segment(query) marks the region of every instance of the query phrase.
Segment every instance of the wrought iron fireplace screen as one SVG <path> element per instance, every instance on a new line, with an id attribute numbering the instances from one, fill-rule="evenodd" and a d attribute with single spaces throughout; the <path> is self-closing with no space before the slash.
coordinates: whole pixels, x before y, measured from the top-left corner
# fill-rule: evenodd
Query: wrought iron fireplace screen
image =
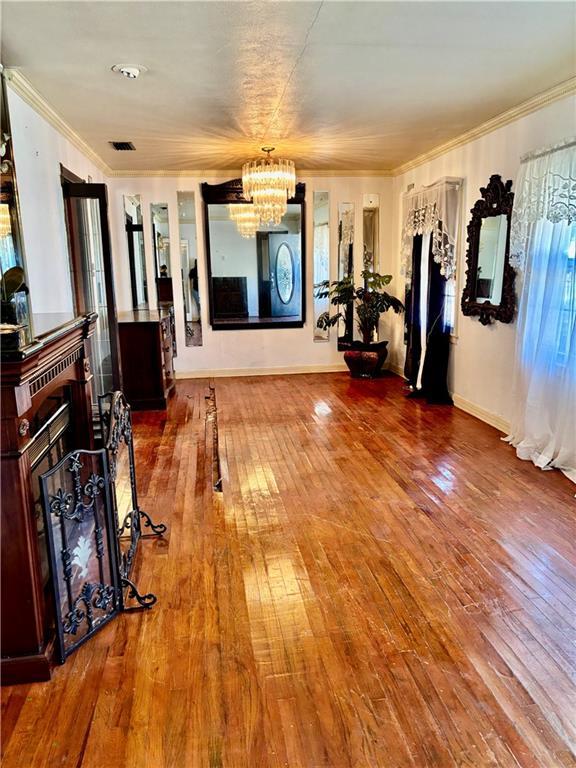
<path id="1" fill-rule="evenodd" d="M 96 451 L 76 451 L 68 454 L 53 468 L 40 477 L 55 605 L 57 637 L 57 655 L 62 664 L 68 655 L 112 619 L 123 608 L 117 557 L 117 545 L 110 498 L 110 483 L 106 450 Z"/>
<path id="2" fill-rule="evenodd" d="M 140 608 L 150 608 L 158 601 L 154 593 L 140 594 L 130 577 L 142 531 L 142 520 L 153 536 L 166 533 L 165 524 L 156 525 L 138 504 L 131 416 L 130 408 L 122 393 L 117 391 L 99 397 L 99 409 L 105 447 L 97 451 L 72 451 L 40 478 L 56 617 L 58 659 L 62 664 L 67 656 L 121 611 L 132 610 L 126 603 L 131 599 L 136 600 Z"/>

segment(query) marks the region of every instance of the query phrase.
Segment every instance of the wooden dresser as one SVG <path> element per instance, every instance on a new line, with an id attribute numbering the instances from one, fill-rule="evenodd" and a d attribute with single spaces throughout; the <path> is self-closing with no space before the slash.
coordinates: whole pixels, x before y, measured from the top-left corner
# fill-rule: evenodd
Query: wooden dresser
<path id="1" fill-rule="evenodd" d="M 118 314 L 121 364 L 123 375 L 123 390 L 126 398 L 134 410 L 166 409 L 167 400 L 173 390 L 175 382 L 173 362 L 174 350 L 173 327 L 173 317 L 170 310 L 162 308 L 158 310 L 135 310 Z"/>

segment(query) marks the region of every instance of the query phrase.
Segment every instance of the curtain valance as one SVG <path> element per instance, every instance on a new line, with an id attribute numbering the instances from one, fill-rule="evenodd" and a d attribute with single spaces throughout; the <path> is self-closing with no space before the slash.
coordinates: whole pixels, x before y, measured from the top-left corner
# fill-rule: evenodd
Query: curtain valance
<path id="1" fill-rule="evenodd" d="M 441 274 L 447 279 L 453 278 L 456 270 L 456 257 L 455 248 L 459 219 L 460 193 L 463 179 L 444 179 L 428 187 L 408 193 L 403 199 L 402 272 L 410 280 L 413 244 L 413 236 L 431 234 L 433 259 L 440 265 Z"/>
<path id="2" fill-rule="evenodd" d="M 511 226 L 510 264 L 519 270 L 523 268 L 532 225 L 540 221 L 548 221 L 553 224 L 565 221 L 568 225 L 576 220 L 576 137 L 554 146 L 525 155 L 521 160 L 520 170 L 516 186 Z"/>

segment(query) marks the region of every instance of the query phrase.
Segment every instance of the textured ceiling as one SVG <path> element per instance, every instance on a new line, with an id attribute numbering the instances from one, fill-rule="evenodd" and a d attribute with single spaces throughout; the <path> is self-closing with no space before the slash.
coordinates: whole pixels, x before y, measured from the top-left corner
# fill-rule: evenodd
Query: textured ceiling
<path id="1" fill-rule="evenodd" d="M 4 66 L 18 68 L 54 109 L 114 170 L 236 169 L 265 144 L 277 146 L 277 153 L 294 159 L 298 168 L 333 170 L 383 170 L 393 168 L 575 75 L 576 5 L 570 2 L 2 2 L 2 59 Z M 149 71 L 133 82 L 110 71 L 116 63 L 145 65 Z M 109 140 L 131 140 L 137 152 L 113 152 Z"/>

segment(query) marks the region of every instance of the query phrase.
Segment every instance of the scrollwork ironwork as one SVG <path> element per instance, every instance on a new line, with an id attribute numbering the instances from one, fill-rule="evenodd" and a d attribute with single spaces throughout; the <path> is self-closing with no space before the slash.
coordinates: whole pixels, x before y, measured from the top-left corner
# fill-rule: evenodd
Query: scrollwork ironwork
<path id="1" fill-rule="evenodd" d="M 53 468 L 41 476 L 42 497 L 49 551 L 57 631 L 57 653 L 61 663 L 75 649 L 116 614 L 122 607 L 116 543 L 106 451 L 75 451 L 67 455 Z"/>
<path id="2" fill-rule="evenodd" d="M 148 535 L 163 535 L 167 529 L 164 524 L 154 524 L 149 515 L 140 509 L 138 501 L 133 442 L 133 432 L 130 407 L 121 391 L 107 393 L 99 397 L 99 407 L 104 438 L 109 460 L 110 476 L 112 481 L 114 514 L 117 525 L 120 575 L 124 585 L 132 585 L 133 589 L 129 589 L 125 595 L 129 598 L 134 597 L 141 607 L 151 607 L 157 599 L 140 601 L 138 591 L 129 579 L 140 538 L 145 535 L 142 530 L 142 519 L 145 527 L 151 529 L 153 533 Z M 131 502 L 130 509 L 120 522 L 119 518 L 116 485 L 118 478 L 118 452 L 123 443 L 128 450 Z M 122 552 L 122 543 L 129 538 L 129 547 Z"/>

